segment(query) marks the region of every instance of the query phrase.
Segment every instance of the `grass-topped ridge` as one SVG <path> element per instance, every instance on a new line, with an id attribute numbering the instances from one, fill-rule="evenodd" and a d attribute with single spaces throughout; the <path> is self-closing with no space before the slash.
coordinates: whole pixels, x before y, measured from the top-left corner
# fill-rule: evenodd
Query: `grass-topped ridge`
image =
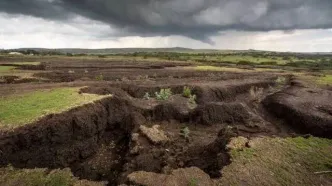
<path id="1" fill-rule="evenodd" d="M 109 94 L 105 96 L 92 94 L 80 94 L 79 92 L 80 88 L 58 88 L 54 89 L 40 90 L 24 94 L 5 97 L 0 97 L 0 127 L 15 127 L 30 123 L 48 114 L 55 113 L 60 113 L 70 109 L 76 107 L 110 96 Z"/>
<path id="2" fill-rule="evenodd" d="M 330 139 L 311 137 L 307 139 L 302 137 L 292 138 L 271 138 L 266 137 L 262 138 L 256 138 L 250 141 L 249 144 L 250 148 L 234 149 L 230 151 L 231 159 L 232 163 L 224 168 L 222 172 L 223 176 L 220 182 L 223 185 L 309 185 L 326 185 L 331 184 L 332 174 L 317 174 L 317 172 L 332 170 L 332 140 Z"/>
<path id="3" fill-rule="evenodd" d="M 85 186 L 89 185 L 94 186 L 99 186 L 104 185 L 103 183 L 93 182 L 88 181 L 84 180 L 78 180 L 78 178 L 74 177 L 70 170 L 71 169 L 58 169 L 50 171 L 46 169 L 38 169 L 40 168 L 32 169 L 16 169 L 10 166 L 4 168 L 0 168 L 0 185 L 7 186 Z"/>
<path id="4" fill-rule="evenodd" d="M 0 66 L 0 73 L 9 72 L 13 70 L 14 69 L 16 68 L 12 66 Z"/>

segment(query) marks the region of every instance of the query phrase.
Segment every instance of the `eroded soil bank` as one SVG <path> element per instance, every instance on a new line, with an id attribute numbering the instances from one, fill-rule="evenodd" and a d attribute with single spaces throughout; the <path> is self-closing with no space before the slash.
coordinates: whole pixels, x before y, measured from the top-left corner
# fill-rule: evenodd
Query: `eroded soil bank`
<path id="1" fill-rule="evenodd" d="M 329 137 L 330 123 L 329 105 L 323 104 L 325 98 L 309 100 L 325 115 L 318 115 L 326 123 L 314 123 L 315 119 L 307 120 L 304 130 L 298 130 L 297 126 L 286 129 L 282 126 L 291 123 L 290 118 L 303 121 L 299 115 L 285 115 L 284 112 L 302 114 L 293 110 L 304 107 L 292 107 L 287 103 L 307 105 L 306 97 L 297 96 L 298 101 L 289 100 L 290 91 L 295 91 L 302 95 L 305 91 L 311 94 L 312 91 L 292 84 L 274 89 L 275 82 L 272 76 L 271 79 L 261 81 L 256 79 L 245 82 L 235 80 L 231 83 L 219 82 L 213 82 L 202 84 L 191 84 L 192 90 L 197 96 L 197 105 L 188 105 L 188 99 L 181 95 L 184 84 L 174 84 L 170 87 L 174 94 L 167 101 L 158 101 L 152 98 L 147 100 L 142 98 L 145 92 L 153 93 L 161 88 L 165 88 L 169 85 L 155 86 L 122 84 L 111 86 L 100 85 L 84 88 L 80 92 L 100 94 L 113 94 L 112 98 L 107 98 L 71 110 L 64 113 L 47 116 L 36 122 L 10 131 L 2 131 L 0 135 L 0 166 L 6 166 L 10 164 L 18 168 L 61 168 L 70 167 L 75 176 L 85 179 L 99 181 L 108 181 L 109 185 L 128 184 L 132 183 L 130 175 L 138 171 L 157 173 L 157 175 L 171 175 L 187 168 L 195 174 L 202 173 L 212 179 L 221 177 L 223 167 L 231 163 L 226 146 L 232 137 L 243 136 L 249 138 L 259 136 L 286 136 L 310 133 L 318 136 Z M 262 88 L 262 92 L 255 94 L 250 93 L 251 87 Z M 325 92 L 326 99 L 331 98 L 331 93 Z M 263 100 L 265 108 L 256 99 Z M 321 91 L 316 91 L 316 95 L 321 95 Z M 320 124 L 324 125 L 324 130 L 320 129 Z M 277 105 L 286 105 L 280 109 Z M 274 114 L 280 118 L 275 117 L 269 113 Z M 188 132 L 183 132 L 185 128 Z"/>

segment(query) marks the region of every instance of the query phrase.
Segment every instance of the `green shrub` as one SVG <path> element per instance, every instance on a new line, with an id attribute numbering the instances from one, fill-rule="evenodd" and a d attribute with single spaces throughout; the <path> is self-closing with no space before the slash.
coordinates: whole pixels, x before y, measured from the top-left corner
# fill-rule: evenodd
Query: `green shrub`
<path id="1" fill-rule="evenodd" d="M 149 100 L 150 98 L 150 94 L 147 92 L 146 92 L 143 98 L 146 100 Z"/>
<path id="2" fill-rule="evenodd" d="M 282 76 L 279 76 L 275 81 L 275 83 L 280 85 L 281 84 L 285 84 L 286 80 L 286 78 Z"/>
<path id="3" fill-rule="evenodd" d="M 192 104 L 196 104 L 196 95 L 190 95 L 189 98 L 189 103 Z"/>
<path id="4" fill-rule="evenodd" d="M 188 127 L 184 127 L 182 130 L 181 128 L 180 135 L 186 139 L 189 139 L 190 129 Z"/>
<path id="5" fill-rule="evenodd" d="M 189 98 L 192 94 L 191 89 L 189 87 L 185 86 L 183 89 L 183 96 Z"/>
<path id="6" fill-rule="evenodd" d="M 169 98 L 172 94 L 172 93 L 171 89 L 161 89 L 159 93 L 157 92 L 155 92 L 156 99 L 159 100 L 168 100 Z"/>

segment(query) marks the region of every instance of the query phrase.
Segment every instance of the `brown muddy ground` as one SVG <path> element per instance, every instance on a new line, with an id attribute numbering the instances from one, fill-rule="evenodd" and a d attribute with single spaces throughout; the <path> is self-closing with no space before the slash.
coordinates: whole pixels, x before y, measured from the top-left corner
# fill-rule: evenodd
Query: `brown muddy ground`
<path id="1" fill-rule="evenodd" d="M 88 60 L 77 60 L 45 59 L 42 63 L 43 69 L 33 75 L 39 82 L 14 81 L 0 86 L 0 95 L 2 96 L 43 89 L 68 86 L 86 86 L 80 92 L 99 94 L 112 94 L 113 98 L 108 98 L 76 108 L 64 113 L 47 116 L 36 122 L 11 131 L 0 131 L 0 166 L 6 166 L 10 164 L 18 168 L 62 168 L 69 167 L 76 177 L 97 181 L 108 181 L 109 185 L 132 184 L 127 176 L 133 172 L 140 171 L 169 174 L 178 168 L 196 167 L 208 174 L 212 178 L 220 178 L 222 168 L 231 162 L 225 147 L 231 137 L 242 136 L 249 138 L 260 136 L 293 136 L 309 134 L 328 138 L 332 138 L 332 92 L 329 90 L 307 87 L 285 73 L 286 81 L 278 84 L 275 80 L 282 75 L 269 72 L 246 72 L 196 71 L 181 67 L 194 64 L 169 62 L 135 62 Z M 171 88 L 173 94 L 167 101 L 159 101 L 152 97 L 162 88 Z M 183 86 L 189 86 L 197 97 L 196 104 L 191 104 L 182 94 Z M 189 134 L 184 136 L 181 131 L 187 127 Z M 149 100 L 143 98 L 147 92 L 152 96 Z"/>

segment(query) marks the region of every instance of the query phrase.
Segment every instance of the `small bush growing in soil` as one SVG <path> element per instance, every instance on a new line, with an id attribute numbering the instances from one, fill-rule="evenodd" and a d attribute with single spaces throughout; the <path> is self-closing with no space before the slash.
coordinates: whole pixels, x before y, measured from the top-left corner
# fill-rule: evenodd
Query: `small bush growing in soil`
<path id="1" fill-rule="evenodd" d="M 146 92 L 143 98 L 146 100 L 149 100 L 150 98 L 150 94 L 147 92 Z"/>
<path id="2" fill-rule="evenodd" d="M 193 178 L 191 178 L 189 182 L 188 186 L 197 186 L 198 184 L 197 179 Z"/>
<path id="3" fill-rule="evenodd" d="M 190 95 L 189 98 L 189 103 L 192 104 L 196 104 L 196 95 Z"/>
<path id="4" fill-rule="evenodd" d="M 97 76 L 94 78 L 98 81 L 103 81 L 104 80 L 104 76 L 101 74 Z"/>
<path id="5" fill-rule="evenodd" d="M 189 87 L 185 86 L 183 89 L 183 96 L 189 98 L 190 98 L 190 97 L 192 94 L 191 89 Z"/>
<path id="6" fill-rule="evenodd" d="M 286 78 L 282 76 L 278 77 L 275 81 L 276 84 L 280 85 L 281 84 L 285 84 L 286 80 Z"/>
<path id="7" fill-rule="evenodd" d="M 251 97 L 253 101 L 258 103 L 262 101 L 261 100 L 263 93 L 264 89 L 262 88 L 257 87 L 253 86 L 254 87 L 251 87 L 249 92 Z"/>
<path id="8" fill-rule="evenodd" d="M 186 139 L 188 140 L 189 139 L 190 129 L 188 127 L 184 127 L 186 128 L 181 129 L 180 134 L 182 136 Z"/>
<path id="9" fill-rule="evenodd" d="M 169 98 L 172 94 L 172 93 L 171 89 L 161 89 L 159 93 L 157 92 L 155 92 L 156 99 L 159 100 L 168 100 Z"/>

